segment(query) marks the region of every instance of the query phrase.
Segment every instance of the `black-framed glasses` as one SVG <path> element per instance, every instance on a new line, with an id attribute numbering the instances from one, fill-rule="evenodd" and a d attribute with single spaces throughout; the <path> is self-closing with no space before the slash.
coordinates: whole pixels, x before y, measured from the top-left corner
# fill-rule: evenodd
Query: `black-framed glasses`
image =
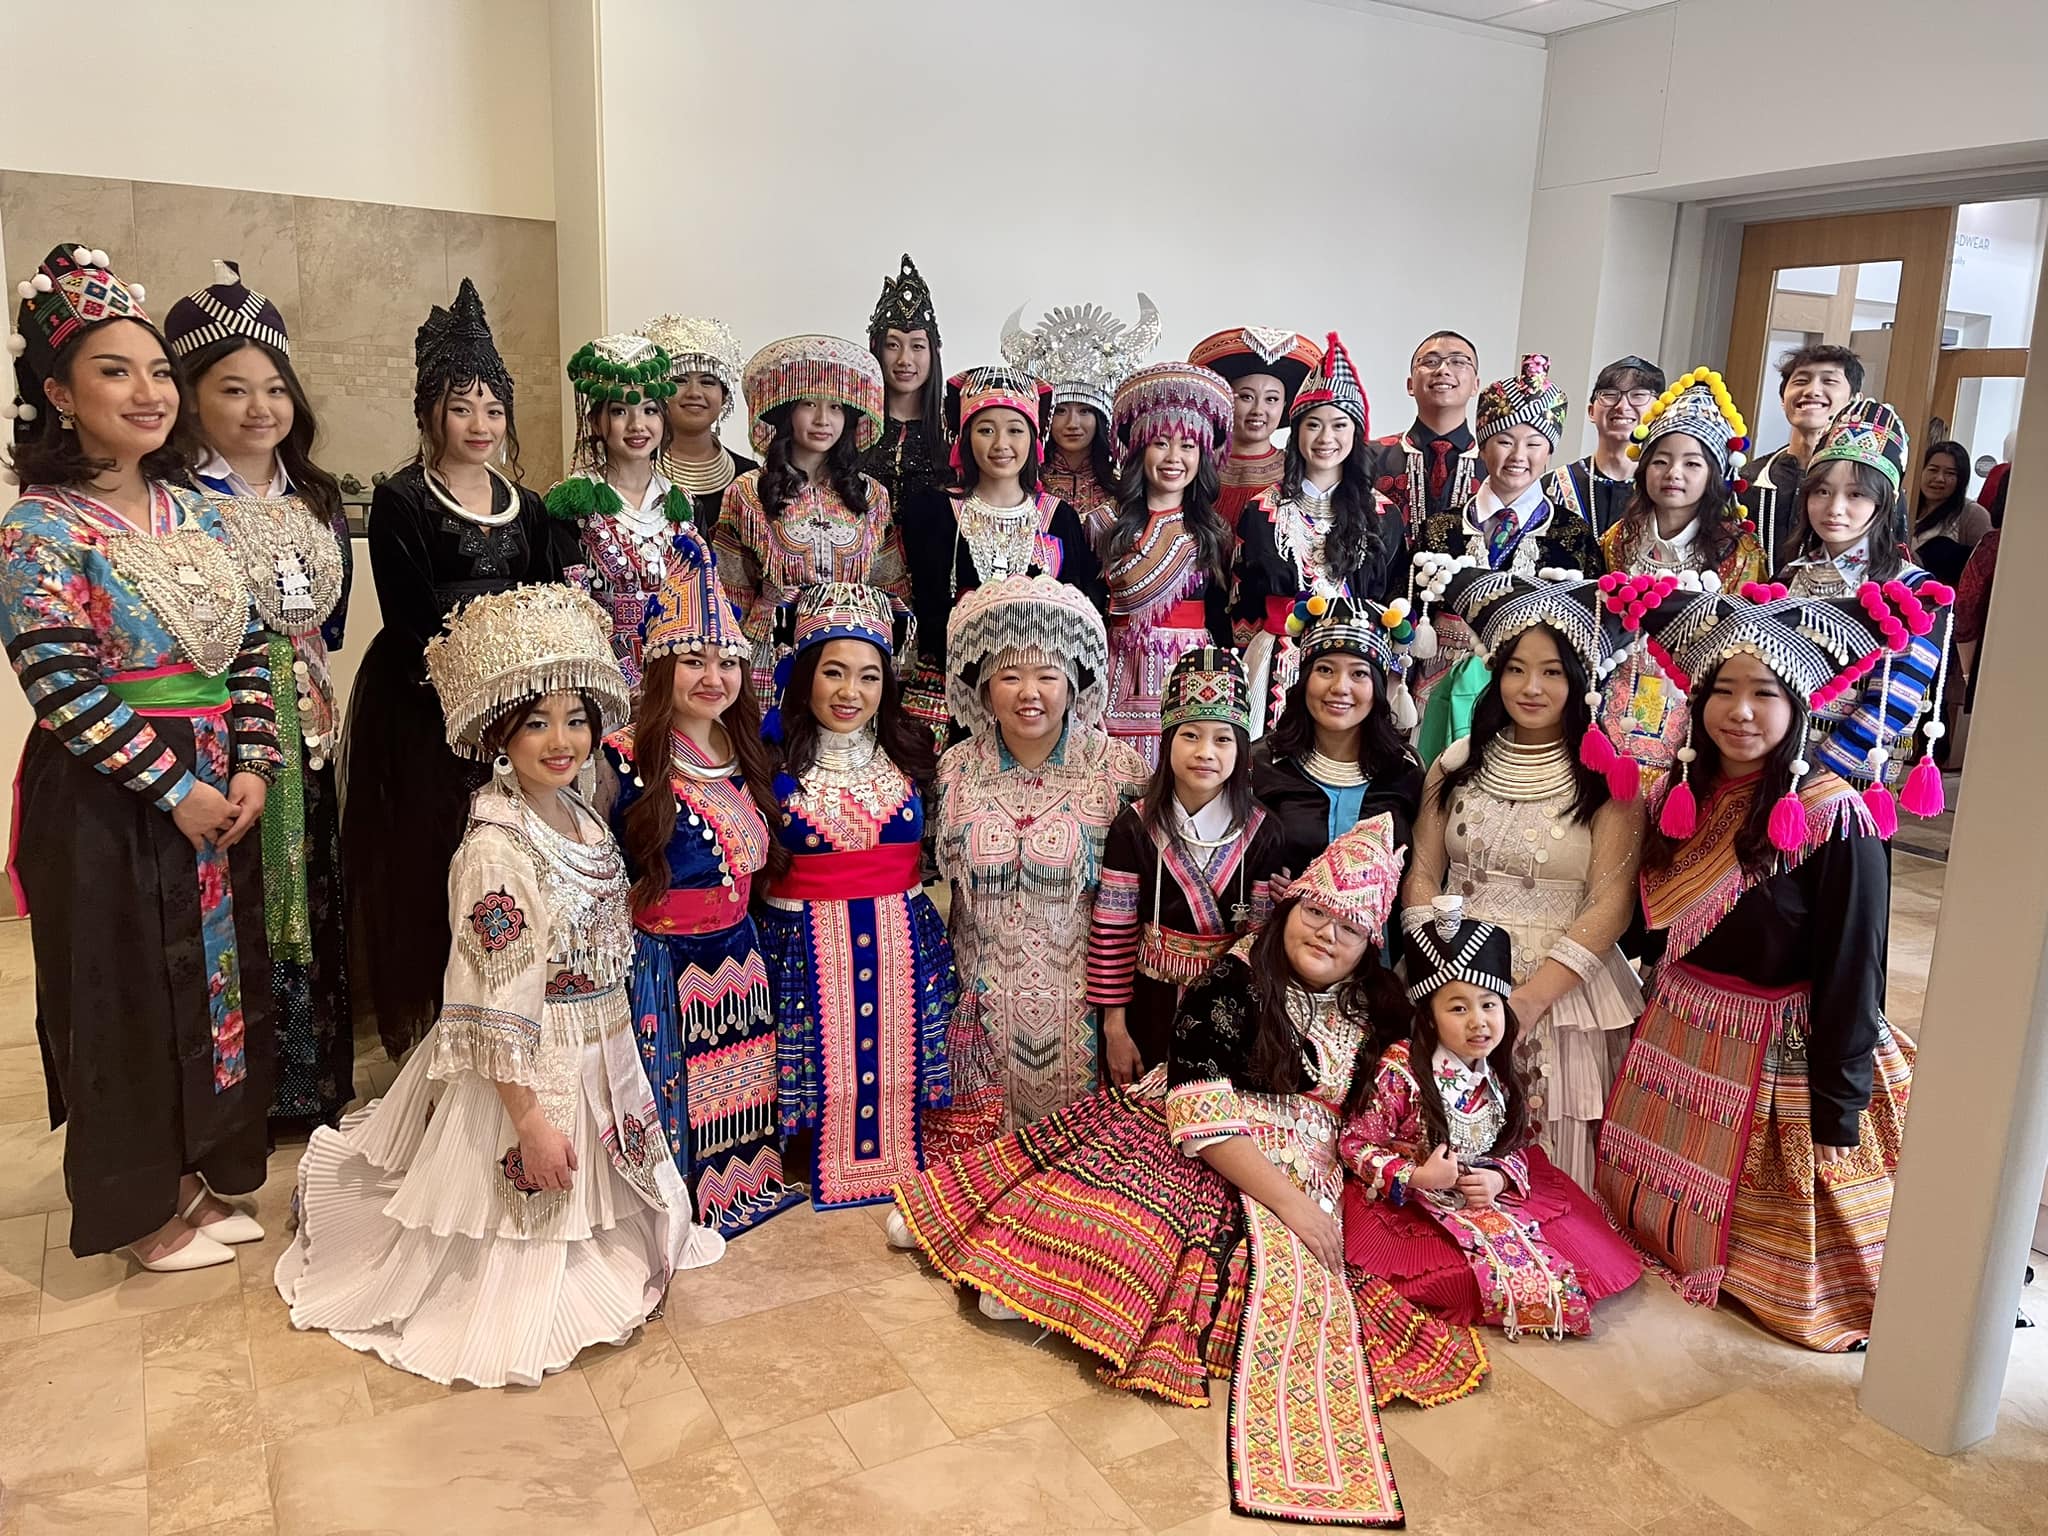
<path id="1" fill-rule="evenodd" d="M 1476 373 L 1477 368 L 1476 360 L 1469 355 L 1461 354 L 1444 355 L 1432 352 L 1418 359 L 1415 366 L 1418 370 L 1426 373 L 1447 372 L 1455 374 Z"/>
<path id="2" fill-rule="evenodd" d="M 1626 392 L 1610 388 L 1595 391 L 1592 396 L 1593 404 L 1610 409 L 1625 400 L 1632 407 L 1639 411 L 1648 407 L 1657 397 L 1657 392 L 1647 389 L 1633 389 Z"/>

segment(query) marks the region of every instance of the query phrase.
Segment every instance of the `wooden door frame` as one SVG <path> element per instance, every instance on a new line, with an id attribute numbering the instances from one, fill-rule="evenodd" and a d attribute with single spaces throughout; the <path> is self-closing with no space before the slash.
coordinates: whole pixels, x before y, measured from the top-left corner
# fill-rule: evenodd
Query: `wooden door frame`
<path id="1" fill-rule="evenodd" d="M 1937 416 L 1953 428 L 1960 381 L 1970 378 L 2026 377 L 2030 349 L 2023 347 L 2000 348 L 1956 348 L 1941 352 L 1938 359 L 1934 386 L 1930 399 L 1929 420 Z"/>
<path id="2" fill-rule="evenodd" d="M 1757 418 L 1769 336 L 1770 307 L 1777 272 L 1787 268 L 1899 261 L 1901 268 L 1885 394 L 1916 436 L 1924 432 L 1932 407 L 1958 209 L 1945 206 L 1751 224 L 1744 228 L 1735 302 L 1729 332 L 1726 375 L 1732 395 L 1753 422 Z"/>

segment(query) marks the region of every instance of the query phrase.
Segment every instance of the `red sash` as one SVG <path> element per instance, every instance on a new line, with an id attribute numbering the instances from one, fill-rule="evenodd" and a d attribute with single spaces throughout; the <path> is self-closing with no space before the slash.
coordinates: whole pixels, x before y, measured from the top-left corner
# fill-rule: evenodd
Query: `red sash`
<path id="1" fill-rule="evenodd" d="M 732 885 L 690 889 L 672 889 L 650 907 L 634 914 L 635 927 L 652 934 L 698 934 L 721 931 L 736 925 L 746 914 L 752 875 L 740 875 Z"/>
<path id="2" fill-rule="evenodd" d="M 1202 600 L 1183 600 L 1173 603 L 1161 616 L 1156 627 L 1171 629 L 1200 630 L 1208 628 L 1207 608 Z"/>
<path id="3" fill-rule="evenodd" d="M 868 850 L 796 855 L 788 873 L 771 883 L 769 894 L 776 899 L 796 901 L 841 901 L 904 893 L 918 888 L 921 853 L 917 843 L 889 843 Z"/>

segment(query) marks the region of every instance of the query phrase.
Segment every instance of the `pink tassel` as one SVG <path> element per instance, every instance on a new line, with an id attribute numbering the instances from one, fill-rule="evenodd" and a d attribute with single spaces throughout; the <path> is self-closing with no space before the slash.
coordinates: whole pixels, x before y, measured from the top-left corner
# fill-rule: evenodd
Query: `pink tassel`
<path id="1" fill-rule="evenodd" d="M 1941 815 L 1945 809 L 1945 791 L 1939 769 L 1931 755 L 1922 758 L 1910 772 L 1900 798 L 1905 810 L 1918 817 L 1929 818 Z"/>
<path id="2" fill-rule="evenodd" d="M 1659 819 L 1659 828 L 1666 837 L 1679 841 L 1689 839 L 1697 828 L 1697 805 L 1693 790 L 1684 778 L 1674 783 L 1665 797 Z"/>
<path id="3" fill-rule="evenodd" d="M 1804 804 L 1795 790 L 1781 797 L 1773 807 L 1769 819 L 1768 835 L 1773 846 L 1784 853 L 1798 852 L 1806 842 L 1806 816 Z"/>
<path id="4" fill-rule="evenodd" d="M 1616 765 L 1617 753 L 1612 743 L 1603 732 L 1598 721 L 1590 722 L 1580 742 L 1579 757 L 1582 764 L 1593 771 L 1601 773 L 1611 773 Z"/>
<path id="5" fill-rule="evenodd" d="M 1898 830 L 1898 810 L 1896 801 L 1890 789 L 1881 783 L 1873 783 L 1864 789 L 1862 797 L 1876 825 L 1880 837 L 1890 839 Z"/>
<path id="6" fill-rule="evenodd" d="M 1641 793 L 1641 767 L 1632 757 L 1616 753 L 1614 762 L 1604 771 L 1611 796 L 1616 800 L 1627 803 L 1635 801 Z"/>

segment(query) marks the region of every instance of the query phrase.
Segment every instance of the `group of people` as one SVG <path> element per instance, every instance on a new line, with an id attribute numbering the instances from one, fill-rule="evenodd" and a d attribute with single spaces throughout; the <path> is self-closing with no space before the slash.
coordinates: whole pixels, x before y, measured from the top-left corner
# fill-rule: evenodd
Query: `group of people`
<path id="1" fill-rule="evenodd" d="M 344 712 L 329 681 L 352 576 L 348 531 L 279 311 L 227 263 L 155 324 L 100 250 L 60 246 L 20 288 L 13 508 L 0 523 L 0 633 L 39 720 L 22 760 L 11 867 L 34 933 L 40 1034 L 80 1254 L 125 1249 L 152 1270 L 213 1265 L 264 1230 L 234 1199 L 262 1183 L 269 1137 L 310 1131 L 277 1284 L 294 1321 L 440 1382 L 529 1383 L 647 1319 L 673 1279 L 790 1206 L 893 1203 L 887 1239 L 980 1291 L 982 1311 L 1058 1330 L 1100 1356 L 1112 1383 L 1194 1404 L 1227 1378 L 1234 1503 L 1276 1517 L 1385 1525 L 1401 1517 L 1377 1410 L 1462 1396 L 1488 1374 L 1481 1327 L 1574 1336 L 1648 1265 L 1700 1304 L 1727 1297 L 1794 1342 L 1840 1351 L 1868 1335 L 1912 1055 L 1883 1013 L 1890 836 L 1900 812 L 1937 813 L 1952 587 L 1930 569 L 1972 538 L 1964 457 L 1907 526 L 1908 431 L 1843 348 L 1805 347 L 1782 370 L 1791 445 L 1761 459 L 1720 376 L 1624 357 L 1593 381 L 1594 453 L 1558 466 L 1568 404 L 1539 356 L 1481 391 L 1477 348 L 1450 330 L 1426 336 L 1411 359 L 1412 427 L 1379 440 L 1342 340 L 1243 326 L 1152 362 L 1161 320 L 1080 306 L 1005 325 L 997 361 L 945 375 L 933 298 L 908 256 L 882 286 L 865 341 L 791 336 L 744 356 L 718 320 L 666 314 L 574 353 L 575 467 L 543 497 L 519 482 L 513 384 L 470 281 L 417 334 L 417 456 L 375 489 L 366 537 L 382 618 Z M 346 1113 L 358 1016 L 404 1065 L 387 1095 Z M 719 437 L 739 405 L 756 462 Z"/>

